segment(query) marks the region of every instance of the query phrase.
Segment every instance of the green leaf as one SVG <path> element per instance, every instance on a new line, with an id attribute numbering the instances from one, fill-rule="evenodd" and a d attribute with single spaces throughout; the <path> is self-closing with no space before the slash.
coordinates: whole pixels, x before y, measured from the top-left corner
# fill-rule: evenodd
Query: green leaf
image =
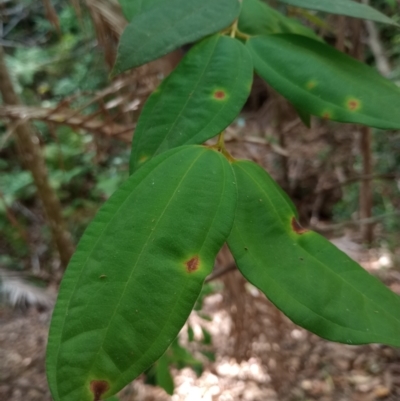
<path id="1" fill-rule="evenodd" d="M 164 354 L 159 360 L 156 364 L 155 368 L 156 372 L 156 380 L 157 384 L 165 390 L 167 394 L 172 395 L 175 387 L 174 382 L 169 369 L 169 364 L 168 362 L 169 358 Z"/>
<path id="2" fill-rule="evenodd" d="M 238 188 L 238 203 L 235 220 L 228 244 L 239 269 L 249 282 L 257 287 L 281 310 L 297 324 L 329 340 L 351 344 L 382 343 L 394 346 L 400 346 L 400 297 L 396 295 L 328 241 L 316 233 L 302 229 L 297 222 L 293 206 L 281 192 L 277 189 L 277 185 L 261 167 L 249 161 L 239 161 L 233 164 Z"/>
<path id="3" fill-rule="evenodd" d="M 292 33 L 309 37 L 317 40 L 321 40 L 315 32 L 294 19 L 288 18 L 262 1 L 258 0 L 243 0 L 241 12 L 239 18 L 238 27 L 240 31 L 252 35 L 258 35 L 282 33 Z"/>
<path id="4" fill-rule="evenodd" d="M 351 17 L 371 20 L 387 24 L 398 25 L 395 21 L 371 7 L 365 4 L 349 0 L 279 0 L 282 2 L 293 6 L 336 14 L 349 16 Z"/>
<path id="5" fill-rule="evenodd" d="M 54 401 L 93 401 L 95 392 L 105 398 L 114 394 L 145 370 L 161 356 L 180 331 L 195 303 L 206 277 L 212 270 L 215 257 L 230 232 L 236 203 L 236 188 L 232 169 L 228 161 L 217 151 L 200 146 L 190 146 L 174 149 L 155 158 L 126 181 L 103 206 L 83 236 L 64 276 L 52 320 L 47 353 L 47 375 Z"/>
<path id="6" fill-rule="evenodd" d="M 188 340 L 189 342 L 193 342 L 194 340 L 194 331 L 191 325 L 188 325 Z"/>
<path id="7" fill-rule="evenodd" d="M 295 108 L 298 115 L 301 120 L 306 127 L 310 128 L 311 126 L 311 115 L 300 108 L 298 107 L 296 108 Z"/>
<path id="8" fill-rule="evenodd" d="M 159 88 L 152 94 L 146 103 L 139 119 L 133 140 L 130 164 L 131 172 L 153 156 L 171 148 L 187 144 L 200 144 L 223 131 L 235 118 L 241 110 L 249 95 L 253 78 L 253 65 L 251 56 L 243 44 L 237 40 L 230 37 L 215 35 L 194 46 L 171 75 L 163 81 Z"/>
<path id="9" fill-rule="evenodd" d="M 201 327 L 201 328 L 203 335 L 203 344 L 207 345 L 211 345 L 212 343 L 212 337 L 209 331 L 207 330 L 203 327 Z"/>
<path id="10" fill-rule="evenodd" d="M 202 369 L 202 363 L 193 356 L 189 350 L 181 346 L 177 338 L 171 345 L 169 352 L 169 363 L 176 365 L 177 369 L 182 369 L 188 366 L 192 367 L 196 372 Z"/>
<path id="11" fill-rule="evenodd" d="M 134 16 L 140 13 L 150 9 L 163 3 L 166 0 L 119 0 L 123 13 L 125 17 L 130 22 Z"/>
<path id="12" fill-rule="evenodd" d="M 135 15 L 123 33 L 119 45 L 116 64 L 113 71 L 113 75 L 141 65 L 158 58 L 172 51 L 185 44 L 194 42 L 206 36 L 217 32 L 229 26 L 235 18 L 239 15 L 240 7 L 238 0 L 169 0 L 163 2 L 159 2 L 149 9 Z"/>
<path id="13" fill-rule="evenodd" d="M 324 118 L 342 122 L 357 123 L 384 129 L 400 129 L 400 89 L 388 80 L 379 75 L 376 71 L 329 46 L 299 35 L 281 34 L 255 37 L 248 40 L 247 45 L 252 54 L 256 72 L 276 90 L 292 102 L 295 107 L 300 109 L 307 113 Z"/>

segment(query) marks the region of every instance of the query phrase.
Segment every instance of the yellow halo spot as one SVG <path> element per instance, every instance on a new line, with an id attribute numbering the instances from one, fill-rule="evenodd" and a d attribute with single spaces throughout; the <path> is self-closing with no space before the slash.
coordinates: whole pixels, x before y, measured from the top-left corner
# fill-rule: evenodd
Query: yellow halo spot
<path id="1" fill-rule="evenodd" d="M 186 262 L 185 263 L 187 272 L 191 273 L 196 271 L 197 270 L 198 270 L 200 262 L 199 256 L 196 255 Z"/>
<path id="2" fill-rule="evenodd" d="M 331 112 L 326 110 L 327 111 L 323 111 L 323 113 L 321 115 L 322 119 L 327 120 L 333 119 L 332 118 L 332 114 Z"/>
<path id="3" fill-rule="evenodd" d="M 313 80 L 311 80 L 306 83 L 306 88 L 310 90 L 315 88 L 317 85 L 318 84 L 317 81 Z"/>
<path id="4" fill-rule="evenodd" d="M 216 100 L 222 101 L 226 99 L 227 95 L 225 90 L 221 89 L 216 89 L 213 94 L 213 98 Z"/>
<path id="5" fill-rule="evenodd" d="M 147 161 L 149 157 L 148 155 L 141 155 L 139 159 L 139 163 L 141 164 Z"/>
<path id="6" fill-rule="evenodd" d="M 349 98 L 346 102 L 346 106 L 348 110 L 353 111 L 358 111 L 361 107 L 361 102 L 359 99 L 353 98 Z"/>

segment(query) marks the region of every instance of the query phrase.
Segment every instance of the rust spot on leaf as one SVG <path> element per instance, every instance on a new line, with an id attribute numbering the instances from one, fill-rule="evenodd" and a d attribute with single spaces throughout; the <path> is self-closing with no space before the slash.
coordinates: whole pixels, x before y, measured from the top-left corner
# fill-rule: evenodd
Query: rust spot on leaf
<path id="1" fill-rule="evenodd" d="M 361 106 L 361 102 L 357 99 L 353 98 L 350 98 L 347 102 L 347 108 L 351 111 L 355 111 L 359 110 Z"/>
<path id="2" fill-rule="evenodd" d="M 185 263 L 187 270 L 189 273 L 193 272 L 197 270 L 199 266 L 199 257 L 197 256 L 195 256 L 193 257 Z"/>
<path id="3" fill-rule="evenodd" d="M 300 235 L 305 233 L 309 230 L 304 229 L 296 219 L 297 218 L 293 217 L 291 223 L 293 231 Z"/>
<path id="4" fill-rule="evenodd" d="M 93 401 L 100 401 L 102 395 L 110 389 L 109 383 L 103 380 L 95 380 L 90 382 L 90 389 L 93 394 L 94 394 L 94 398 Z"/>
<path id="5" fill-rule="evenodd" d="M 311 90 L 317 86 L 317 82 L 313 80 L 312 80 L 308 82 L 307 81 L 306 88 L 310 90 Z"/>
<path id="6" fill-rule="evenodd" d="M 147 161 L 149 157 L 148 155 L 141 155 L 139 159 L 139 163 L 141 164 Z"/>
<path id="7" fill-rule="evenodd" d="M 225 99 L 226 95 L 226 93 L 222 90 L 218 90 L 214 92 L 214 98 L 218 100 L 222 100 Z"/>
<path id="8" fill-rule="evenodd" d="M 332 114 L 328 111 L 327 111 L 323 112 L 323 113 L 321 117 L 326 120 L 330 120 L 332 118 Z"/>

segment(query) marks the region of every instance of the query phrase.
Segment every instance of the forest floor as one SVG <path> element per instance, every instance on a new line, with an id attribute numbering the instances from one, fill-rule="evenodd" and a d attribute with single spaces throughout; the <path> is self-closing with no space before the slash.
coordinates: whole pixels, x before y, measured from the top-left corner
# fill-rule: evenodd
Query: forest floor
<path id="1" fill-rule="evenodd" d="M 170 397 L 163 390 L 144 384 L 144 378 L 140 378 L 120 392 L 120 401 L 333 401 L 372 401 L 377 400 L 400 401 L 400 350 L 380 345 L 356 346 L 338 344 L 326 341 L 305 331 L 292 323 L 271 304 L 254 287 L 247 285 L 237 272 L 231 272 L 223 277 L 224 289 L 205 298 L 202 313 L 207 314 L 212 320 L 206 320 L 194 311 L 189 320 L 195 336 L 201 338 L 203 326 L 211 333 L 215 362 L 204 360 L 204 371 L 199 377 L 189 367 L 181 370 L 172 369 L 176 386 L 174 395 Z M 0 400 L 15 401 L 50 401 L 44 366 L 47 335 L 51 311 L 38 311 L 33 309 L 23 312 L 2 308 L 0 312 Z M 400 273 L 398 269 L 390 268 L 380 269 L 379 258 L 366 259 L 366 253 L 347 240 L 348 252 L 358 257 L 366 268 L 374 273 L 396 292 L 400 294 Z M 195 356 L 201 358 L 194 341 L 188 344 Z M 187 344 L 187 330 L 182 330 L 181 341 Z M 336 244 L 343 248 L 346 242 L 342 239 Z"/>

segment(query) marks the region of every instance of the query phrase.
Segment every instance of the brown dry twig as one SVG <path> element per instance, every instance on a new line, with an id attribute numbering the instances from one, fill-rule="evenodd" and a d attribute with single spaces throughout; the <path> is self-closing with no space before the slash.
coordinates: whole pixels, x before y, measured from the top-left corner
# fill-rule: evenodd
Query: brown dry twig
<path id="1" fill-rule="evenodd" d="M 103 47 L 106 61 L 111 68 L 114 63 L 116 55 L 116 50 L 119 38 L 123 31 L 127 23 L 121 12 L 118 2 L 111 0 L 86 0 L 86 5 L 90 13 L 96 33 L 99 44 Z"/>
<path id="2" fill-rule="evenodd" d="M 319 187 L 321 188 L 316 187 L 315 193 L 320 193 L 330 191 L 336 189 L 336 188 L 345 186 L 364 180 L 396 180 L 400 178 L 400 176 L 396 174 L 393 174 L 390 173 L 386 174 L 381 174 L 361 175 L 356 177 L 352 177 L 342 182 L 338 182 L 334 184 L 324 187 Z"/>
<path id="3" fill-rule="evenodd" d="M 93 94 L 89 101 L 82 106 L 74 109 L 71 104 L 79 95 L 63 100 L 56 106 L 52 108 L 37 107 L 21 105 L 8 105 L 0 106 L 0 118 L 5 118 L 15 122 L 35 120 L 42 121 L 52 124 L 69 126 L 76 130 L 82 130 L 96 134 L 112 137 L 130 143 L 135 124 L 124 124 L 119 122 L 122 113 L 130 113 L 138 109 L 144 99 L 148 94 L 148 90 L 138 91 L 140 97 L 135 97 L 130 93 L 123 95 L 117 92 L 131 84 L 134 77 L 129 75 L 115 81 L 108 87 L 103 90 Z M 84 111 L 95 104 L 99 105 L 98 110 L 90 113 Z M 113 96 L 110 100 L 106 100 L 109 96 Z"/>
<path id="4" fill-rule="evenodd" d="M 317 224 L 315 225 L 311 225 L 311 228 L 319 232 L 329 232 L 334 231 L 338 229 L 341 229 L 347 226 L 357 226 L 363 224 L 368 224 L 372 225 L 377 223 L 384 219 L 388 218 L 392 218 L 400 215 L 400 211 L 396 211 L 394 212 L 388 213 L 377 216 L 361 219 L 355 220 L 351 220 L 340 223 L 328 225 L 321 225 Z"/>
<path id="5" fill-rule="evenodd" d="M 107 123 L 96 118 L 98 113 L 97 112 L 90 115 L 85 115 L 77 114 L 73 111 L 66 109 L 57 111 L 57 110 L 50 108 L 23 106 L 4 106 L 0 108 L 0 118 L 7 118 L 11 120 L 37 120 L 60 125 L 66 125 L 78 130 L 83 130 L 97 134 L 114 137 L 122 140 L 126 142 L 130 142 L 131 134 L 133 130 L 134 126 L 124 126 L 110 121 Z"/>

